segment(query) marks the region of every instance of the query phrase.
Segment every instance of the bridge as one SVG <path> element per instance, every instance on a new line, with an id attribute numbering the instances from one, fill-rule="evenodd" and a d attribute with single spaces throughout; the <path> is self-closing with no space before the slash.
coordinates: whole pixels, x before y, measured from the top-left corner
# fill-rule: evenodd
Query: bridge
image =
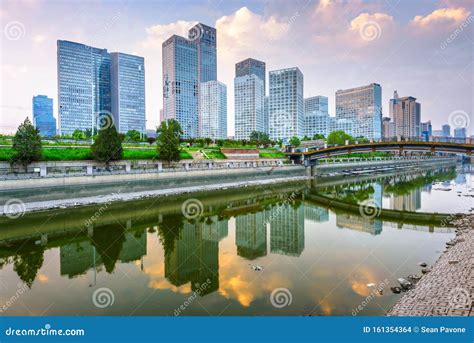
<path id="1" fill-rule="evenodd" d="M 308 167 L 312 167 L 316 165 L 319 160 L 341 155 L 356 153 L 391 152 L 395 152 L 401 155 L 407 152 L 422 152 L 439 153 L 460 154 L 471 157 L 474 149 L 474 139 L 468 138 L 453 142 L 425 141 L 413 140 L 381 141 L 366 143 L 361 143 L 349 144 L 347 141 L 345 145 L 333 146 L 330 147 L 326 145 L 322 148 L 309 148 L 304 151 L 292 151 L 286 153 L 289 159 L 296 163 L 303 164 Z"/>

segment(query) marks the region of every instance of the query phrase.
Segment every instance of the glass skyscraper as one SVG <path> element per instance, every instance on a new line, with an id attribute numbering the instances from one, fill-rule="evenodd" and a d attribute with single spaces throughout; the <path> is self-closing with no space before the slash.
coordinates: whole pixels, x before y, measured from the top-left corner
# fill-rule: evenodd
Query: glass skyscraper
<path id="1" fill-rule="evenodd" d="M 203 125 L 200 113 L 199 98 L 200 82 L 217 81 L 217 74 L 216 29 L 199 23 L 189 30 L 187 38 L 174 35 L 165 41 L 162 45 L 163 61 L 163 119 L 176 119 L 181 125 L 183 132 L 183 138 L 203 136 L 201 130 Z"/>
<path id="2" fill-rule="evenodd" d="M 289 139 L 294 136 L 300 137 L 304 137 L 304 109 L 303 86 L 303 75 L 298 67 L 284 69 L 269 72 L 269 94 L 270 98 L 269 109 L 269 135 L 271 139 Z"/>
<path id="3" fill-rule="evenodd" d="M 264 87 L 264 96 L 266 93 L 266 67 L 265 62 L 260 61 L 250 58 L 239 62 L 235 65 L 235 76 L 238 77 L 246 75 L 250 75 L 254 74 L 258 76 L 263 81 Z"/>
<path id="4" fill-rule="evenodd" d="M 354 123 L 354 135 L 357 137 L 364 137 L 370 139 L 380 139 L 382 135 L 381 92 L 382 94 L 381 85 L 374 83 L 369 85 L 345 90 L 338 90 L 336 93 L 336 118 L 349 120 Z"/>
<path id="5" fill-rule="evenodd" d="M 57 45 L 59 120 L 59 130 L 61 135 L 70 135 L 77 129 L 82 130 L 95 129 L 100 115 L 111 115 L 113 106 L 115 125 L 122 133 L 134 128 L 144 133 L 145 124 L 144 58 L 120 53 L 109 54 L 107 49 L 101 49 L 74 42 L 58 40 Z M 111 64 L 111 58 L 114 58 L 114 65 Z M 110 76 L 114 75 L 113 81 Z"/>
<path id="6" fill-rule="evenodd" d="M 227 139 L 227 90 L 226 85 L 218 81 L 208 81 L 200 84 L 200 112 L 202 120 L 201 135 L 203 137 L 214 139 Z"/>
<path id="7" fill-rule="evenodd" d="M 40 135 L 45 136 L 56 136 L 56 120 L 53 115 L 53 99 L 48 97 L 44 95 L 38 95 L 33 97 L 32 101 L 33 113 L 33 123 L 36 128 L 40 130 Z"/>
<path id="8" fill-rule="evenodd" d="M 305 113 L 305 124 L 304 122 L 305 135 L 311 138 L 316 134 L 321 134 L 327 136 L 329 132 L 330 118 L 328 112 L 328 98 L 324 96 L 313 96 L 315 97 L 306 98 L 304 99 Z"/>
<path id="9" fill-rule="evenodd" d="M 249 139 L 252 132 L 255 131 L 264 132 L 264 93 L 263 79 L 254 74 L 237 77 L 234 80 L 234 101 L 235 123 L 235 139 Z"/>
<path id="10" fill-rule="evenodd" d="M 119 132 L 125 133 L 130 130 L 136 130 L 144 134 L 146 126 L 145 105 L 145 75 L 144 58 L 137 56 L 121 53 L 111 53 L 111 65 L 112 103 L 112 113 L 114 117 L 115 126 Z"/>

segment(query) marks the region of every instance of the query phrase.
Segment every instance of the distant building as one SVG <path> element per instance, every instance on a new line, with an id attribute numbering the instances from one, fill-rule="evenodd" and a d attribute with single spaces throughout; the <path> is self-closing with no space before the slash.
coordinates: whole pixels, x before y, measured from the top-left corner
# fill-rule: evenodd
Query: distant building
<path id="1" fill-rule="evenodd" d="M 218 81 L 208 81 L 200 84 L 200 102 L 199 100 L 202 127 L 201 125 L 201 137 L 210 138 L 214 140 L 217 139 L 227 139 L 227 90 L 226 85 Z"/>
<path id="2" fill-rule="evenodd" d="M 455 128 L 454 131 L 454 137 L 457 138 L 466 138 L 466 128 Z"/>
<path id="3" fill-rule="evenodd" d="M 235 124 L 235 140 L 250 139 L 250 134 L 254 131 L 258 131 L 263 132 L 265 129 L 264 124 L 264 98 L 263 94 L 264 90 L 262 79 L 254 74 L 237 77 L 234 80 L 234 102 Z"/>
<path id="4" fill-rule="evenodd" d="M 432 136 L 437 137 L 443 137 L 443 133 L 444 134 L 443 130 L 433 130 L 432 132 Z"/>
<path id="5" fill-rule="evenodd" d="M 271 139 L 289 139 L 294 136 L 300 137 L 304 137 L 304 109 L 303 86 L 303 75 L 297 67 L 278 70 L 269 72 L 269 94 L 270 98 L 269 107 L 269 135 Z"/>
<path id="6" fill-rule="evenodd" d="M 395 123 L 388 117 L 383 117 L 382 120 L 382 137 L 385 138 L 392 138 L 396 136 L 395 133 Z"/>
<path id="7" fill-rule="evenodd" d="M 395 91 L 393 99 L 391 99 L 389 108 L 390 116 L 395 125 L 395 135 L 403 137 L 419 137 L 421 134 L 421 105 L 416 100 L 416 98 L 409 96 L 399 98 L 397 91 Z"/>
<path id="8" fill-rule="evenodd" d="M 44 95 L 38 95 L 33 97 L 32 101 L 33 113 L 33 123 L 35 128 L 39 129 L 41 136 L 46 136 L 50 137 L 56 135 L 56 120 L 53 115 L 53 99 L 48 97 Z"/>
<path id="9" fill-rule="evenodd" d="M 304 99 L 305 116 L 304 127 L 305 135 L 311 138 L 316 134 L 321 134 L 327 136 L 329 132 L 330 120 L 328 112 L 328 98 L 324 96 L 316 96 Z"/>
<path id="10" fill-rule="evenodd" d="M 442 137 L 451 137 L 451 129 L 450 125 L 446 124 L 444 125 L 442 125 Z"/>
<path id="11" fill-rule="evenodd" d="M 111 68 L 111 79 L 112 89 L 111 93 L 112 113 L 114 117 L 115 126 L 119 132 L 124 133 L 130 130 L 136 130 L 143 134 L 146 128 L 145 101 L 145 69 L 143 57 L 116 52 L 110 54 L 111 60 L 110 64 Z"/>
<path id="12" fill-rule="evenodd" d="M 379 139 L 382 135 L 382 107 L 381 103 L 382 91 L 380 84 L 373 83 L 369 85 L 345 90 L 338 90 L 336 93 L 336 118 L 339 119 L 351 120 L 354 124 L 354 135 L 357 137 L 361 136 L 370 139 Z"/>
<path id="13" fill-rule="evenodd" d="M 268 134 L 269 132 L 269 101 L 270 97 L 269 96 L 265 96 L 264 101 L 264 132 Z"/>
<path id="14" fill-rule="evenodd" d="M 426 121 L 428 122 L 421 122 L 421 129 L 420 127 L 421 132 L 421 136 L 425 138 L 426 141 L 428 141 L 429 137 L 434 135 L 433 134 L 433 133 L 431 121 Z"/>
<path id="15" fill-rule="evenodd" d="M 354 123 L 352 120 L 344 119 L 339 119 L 332 117 L 330 117 L 330 132 L 337 131 L 343 131 L 348 134 L 352 136 L 355 136 Z"/>
<path id="16" fill-rule="evenodd" d="M 256 75 L 263 81 L 264 89 L 264 97 L 266 94 L 266 67 L 265 62 L 260 61 L 250 58 L 239 62 L 235 65 L 235 76 L 238 77 L 248 75 L 252 75 L 252 74 Z"/>

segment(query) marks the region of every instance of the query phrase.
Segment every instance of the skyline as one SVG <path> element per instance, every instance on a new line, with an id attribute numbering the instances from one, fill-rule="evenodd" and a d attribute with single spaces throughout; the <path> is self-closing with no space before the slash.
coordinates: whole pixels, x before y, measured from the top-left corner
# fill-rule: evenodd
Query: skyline
<path id="1" fill-rule="evenodd" d="M 57 39 L 71 40 L 100 48 L 144 56 L 146 68 L 146 97 L 147 129 L 154 128 L 159 123 L 159 111 L 162 107 L 161 56 L 161 43 L 173 34 L 184 35 L 197 21 L 216 27 L 218 36 L 217 55 L 218 79 L 228 86 L 228 135 L 234 135 L 234 89 L 233 81 L 235 64 L 247 58 L 254 58 L 267 63 L 267 72 L 278 69 L 296 67 L 300 68 L 305 77 L 304 98 L 323 94 L 329 98 L 329 114 L 335 115 L 335 94 L 337 90 L 362 86 L 373 82 L 381 84 L 383 116 L 388 116 L 388 103 L 395 89 L 401 94 L 413 96 L 422 104 L 422 121 L 431 120 L 435 131 L 447 122 L 449 114 L 455 111 L 465 111 L 471 118 L 468 134 L 473 134 L 472 115 L 472 90 L 473 52 L 469 47 L 472 36 L 474 19 L 468 1 L 445 1 L 391 4 L 375 2 L 370 4 L 299 1 L 295 3 L 244 1 L 219 4 L 212 2 L 210 11 L 208 2 L 199 5 L 186 3 L 177 16 L 173 10 L 181 1 L 166 7 L 169 12 L 159 11 L 160 3 L 138 3 L 131 7 L 129 2 L 76 4 L 67 6 L 63 3 L 50 4 L 40 1 L 14 2 L 6 1 L 0 13 L 3 28 L 1 62 L 2 69 L 0 131 L 12 133 L 27 114 L 31 119 L 31 97 L 42 93 L 54 99 L 54 116 L 58 120 L 58 112 L 55 47 Z M 58 20 L 52 23 L 39 19 L 45 11 Z M 80 23 L 73 29 L 60 25 L 73 19 Z M 255 37 L 248 34 L 257 31 L 262 33 Z M 454 34 L 461 25 L 465 25 L 462 31 Z M 44 54 L 35 53 L 39 48 Z"/>

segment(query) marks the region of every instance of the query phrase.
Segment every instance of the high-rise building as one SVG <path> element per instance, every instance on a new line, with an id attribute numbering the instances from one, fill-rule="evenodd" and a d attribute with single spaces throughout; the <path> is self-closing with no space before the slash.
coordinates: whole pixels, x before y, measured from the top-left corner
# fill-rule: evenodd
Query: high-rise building
<path id="1" fill-rule="evenodd" d="M 454 131 L 454 137 L 457 138 L 466 138 L 466 128 L 455 128 Z"/>
<path id="2" fill-rule="evenodd" d="M 144 135 L 146 127 L 145 104 L 145 75 L 144 58 L 142 57 L 116 52 L 110 54 L 111 58 L 111 79 L 112 89 L 111 93 L 112 97 L 112 113 L 114 117 L 115 126 L 119 132 L 124 133 L 130 130 L 137 130 Z"/>
<path id="3" fill-rule="evenodd" d="M 101 49 L 74 42 L 58 40 L 57 45 L 58 89 L 59 113 L 59 130 L 61 135 L 71 135 L 76 129 L 83 130 L 95 130 L 102 115 L 113 115 L 116 128 L 121 132 L 125 132 L 131 129 L 135 129 L 143 133 L 145 129 L 145 99 L 144 76 L 144 57 L 135 56 L 121 53 L 108 53 L 107 49 Z"/>
<path id="4" fill-rule="evenodd" d="M 382 120 L 382 137 L 385 138 L 393 138 L 396 136 L 395 133 L 395 123 L 388 117 L 383 117 Z"/>
<path id="5" fill-rule="evenodd" d="M 218 81 L 214 81 L 209 81 L 200 83 L 200 102 L 199 100 L 202 126 L 200 136 L 213 139 L 227 139 L 227 90 L 226 85 Z"/>
<path id="6" fill-rule="evenodd" d="M 382 122 L 382 113 L 381 98 L 382 90 L 379 84 L 373 83 L 369 85 L 345 90 L 338 90 L 336 93 L 336 118 L 350 120 L 354 122 L 354 135 L 357 137 L 361 136 L 370 139 L 377 139 L 381 138 Z"/>
<path id="7" fill-rule="evenodd" d="M 390 117 L 395 124 L 395 135 L 403 137 L 419 137 L 421 134 L 421 107 L 420 103 L 416 102 L 416 98 L 409 96 L 399 98 L 397 91 L 395 91 L 393 99 L 390 100 L 389 113 L 390 111 Z"/>
<path id="8" fill-rule="evenodd" d="M 163 84 L 163 116 L 165 120 L 174 119 L 180 123 L 185 138 L 198 137 L 198 101 L 199 93 L 197 47 L 195 42 L 179 36 L 174 35 L 162 44 Z"/>
<path id="9" fill-rule="evenodd" d="M 184 138 L 196 137 L 200 136 L 202 122 L 200 114 L 199 97 L 199 83 L 217 80 L 217 54 L 216 49 L 217 41 L 216 30 L 206 25 L 199 23 L 189 30 L 187 38 L 174 35 L 162 43 L 163 87 L 164 119 L 176 119 L 181 125 Z"/>
<path id="10" fill-rule="evenodd" d="M 45 136 L 56 136 L 56 120 L 53 115 L 53 99 L 48 97 L 44 95 L 38 95 L 33 97 L 32 101 L 33 113 L 33 123 L 35 127 L 40 130 L 40 135 Z"/>
<path id="11" fill-rule="evenodd" d="M 67 41 L 57 40 L 57 65 L 58 87 L 59 119 L 59 131 L 61 135 L 70 135 L 77 129 L 81 130 L 92 129 L 96 126 L 97 117 L 104 113 L 110 114 L 111 110 L 110 58 L 110 56 L 106 49 L 102 49 L 91 47 L 83 44 Z"/>
<path id="12" fill-rule="evenodd" d="M 426 121 L 428 122 L 421 122 L 420 127 L 421 132 L 421 136 L 424 137 L 425 140 L 428 141 L 430 136 L 433 136 L 433 133 L 431 121 Z"/>
<path id="13" fill-rule="evenodd" d="M 442 125 L 442 136 L 445 137 L 451 137 L 451 129 L 450 125 L 446 124 L 444 125 Z"/>
<path id="14" fill-rule="evenodd" d="M 267 135 L 269 132 L 269 96 L 265 96 L 264 101 L 264 131 Z"/>
<path id="15" fill-rule="evenodd" d="M 304 109 L 303 86 L 303 73 L 296 67 L 272 71 L 269 74 L 269 94 L 270 98 L 269 109 L 269 135 L 271 139 L 289 139 L 294 136 L 300 137 L 304 137 Z"/>
<path id="16" fill-rule="evenodd" d="M 330 117 L 330 124 L 329 133 L 335 131 L 343 131 L 348 134 L 352 136 L 355 136 L 354 122 L 352 120 L 346 119 L 339 119 L 332 117 Z"/>
<path id="17" fill-rule="evenodd" d="M 237 77 L 234 80 L 234 101 L 235 123 L 235 139 L 249 139 L 252 132 L 255 131 L 264 132 L 264 98 L 263 94 L 264 90 L 263 83 L 263 79 L 254 74 Z"/>
<path id="18" fill-rule="evenodd" d="M 260 61 L 250 58 L 239 62 L 235 65 L 235 76 L 237 77 L 254 74 L 258 76 L 263 81 L 264 89 L 264 95 L 266 95 L 266 67 L 265 62 Z"/>
<path id="19" fill-rule="evenodd" d="M 328 112 L 328 98 L 324 96 L 313 96 L 315 97 L 305 98 L 304 101 L 304 110 L 305 108 L 304 117 L 304 126 L 305 136 L 312 138 L 316 134 L 321 134 L 327 136 L 329 132 L 330 124 L 330 118 Z"/>

